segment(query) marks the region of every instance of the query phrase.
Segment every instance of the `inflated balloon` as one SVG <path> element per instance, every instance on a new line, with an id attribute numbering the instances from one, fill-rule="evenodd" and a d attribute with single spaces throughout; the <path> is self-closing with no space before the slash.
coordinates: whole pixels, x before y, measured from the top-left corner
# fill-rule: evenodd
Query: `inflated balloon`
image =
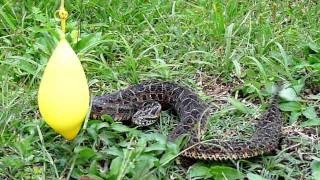
<path id="1" fill-rule="evenodd" d="M 40 86 L 38 96 L 38 100 L 40 112 L 47 124 L 64 137 L 69 140 L 75 138 L 79 131 L 89 109 L 89 91 L 86 76 L 79 60 L 77 56 L 66 40 L 62 38 L 50 58 L 43 75 Z"/>

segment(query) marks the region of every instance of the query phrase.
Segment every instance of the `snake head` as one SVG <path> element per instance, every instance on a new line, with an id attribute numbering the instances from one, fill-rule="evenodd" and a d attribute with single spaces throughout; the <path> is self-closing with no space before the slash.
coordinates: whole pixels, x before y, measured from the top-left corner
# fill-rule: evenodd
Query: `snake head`
<path id="1" fill-rule="evenodd" d="M 104 106 L 103 100 L 100 99 L 96 97 L 93 97 L 91 110 L 90 117 L 92 119 L 100 119 L 102 115 L 106 114 L 104 109 L 105 109 Z"/>
<path id="2" fill-rule="evenodd" d="M 92 101 L 92 104 L 90 116 L 91 119 L 102 119 L 103 117 L 101 116 L 106 115 L 107 115 L 111 116 L 113 120 L 118 121 L 130 120 L 133 114 L 134 110 L 133 106 L 124 104 L 120 100 L 119 102 L 115 101 L 110 101 L 110 96 L 101 96 L 99 97 L 94 97 Z"/>

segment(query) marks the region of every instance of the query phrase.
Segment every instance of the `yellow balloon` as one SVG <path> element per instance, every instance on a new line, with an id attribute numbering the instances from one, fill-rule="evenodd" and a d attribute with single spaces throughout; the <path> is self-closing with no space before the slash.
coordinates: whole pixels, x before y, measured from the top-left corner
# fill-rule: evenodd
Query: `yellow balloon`
<path id="1" fill-rule="evenodd" d="M 41 81 L 38 94 L 38 101 L 40 112 L 47 124 L 53 128 L 56 132 L 60 134 L 68 140 L 74 139 L 78 133 L 84 120 L 89 108 L 89 91 L 86 76 L 79 60 L 77 56 L 66 40 L 62 39 L 58 44 L 51 57 L 50 58 Z"/>

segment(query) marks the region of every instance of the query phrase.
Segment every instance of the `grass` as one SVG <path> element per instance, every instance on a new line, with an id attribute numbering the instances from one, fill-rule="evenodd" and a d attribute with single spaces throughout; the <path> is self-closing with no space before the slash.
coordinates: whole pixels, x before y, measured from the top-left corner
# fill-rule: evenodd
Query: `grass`
<path id="1" fill-rule="evenodd" d="M 180 151 L 179 143 L 166 144 L 166 135 L 174 127 L 176 120 L 169 112 L 162 112 L 161 122 L 154 126 L 142 130 L 113 122 L 108 118 L 104 121 L 89 121 L 74 141 L 68 142 L 47 126 L 41 118 L 37 105 L 37 91 L 42 74 L 48 59 L 58 41 L 58 23 L 53 14 L 59 6 L 59 1 L 16 1 L 0 0 L 0 163 L 0 179 L 43 179 L 76 178 L 83 175 L 89 175 L 106 179 L 183 179 L 188 178 L 241 179 L 245 177 L 252 179 L 316 179 L 320 176 L 320 166 L 318 128 L 320 124 L 319 90 L 320 80 L 320 47 L 319 14 L 320 4 L 315 1 L 244 1 L 240 0 L 218 1 L 152 1 L 148 2 L 137 0 L 125 2 L 89 0 L 67 1 L 66 7 L 70 15 L 67 25 L 67 38 L 80 58 L 86 73 L 92 94 L 97 95 L 113 91 L 144 80 L 153 78 L 176 81 L 191 87 L 204 99 L 217 108 L 210 121 L 206 138 L 217 137 L 227 139 L 231 137 L 244 138 L 252 131 L 252 125 L 266 108 L 272 85 L 280 80 L 286 83 L 286 89 L 280 94 L 283 98 L 281 108 L 284 118 L 284 123 L 289 132 L 286 136 L 289 143 L 284 143 L 276 153 L 252 159 L 229 162 L 199 162 L 188 168 L 182 167 L 175 159 Z"/>

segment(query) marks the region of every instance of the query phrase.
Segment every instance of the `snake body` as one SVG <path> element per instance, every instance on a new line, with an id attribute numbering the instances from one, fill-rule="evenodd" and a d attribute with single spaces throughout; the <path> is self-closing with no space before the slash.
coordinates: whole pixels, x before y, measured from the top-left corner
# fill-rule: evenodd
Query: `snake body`
<path id="1" fill-rule="evenodd" d="M 278 107 L 278 96 L 274 97 L 269 107 L 257 123 L 256 128 L 250 139 L 245 141 L 235 140 L 221 141 L 223 140 L 215 140 L 201 141 L 201 138 L 206 130 L 207 123 L 211 108 L 188 88 L 171 82 L 153 80 L 143 82 L 139 84 L 130 86 L 125 89 L 95 97 L 93 99 L 91 118 L 97 119 L 106 114 L 110 115 L 115 121 L 121 121 L 130 120 L 140 126 L 146 126 L 155 122 L 159 118 L 160 110 L 168 107 L 174 109 L 179 117 L 180 121 L 174 129 L 169 135 L 169 141 L 173 141 L 181 135 L 185 134 L 189 135 L 189 139 L 184 150 L 181 153 L 182 156 L 195 159 L 208 160 L 232 160 L 248 158 L 271 152 L 277 148 L 280 138 L 282 125 L 281 114 Z"/>

